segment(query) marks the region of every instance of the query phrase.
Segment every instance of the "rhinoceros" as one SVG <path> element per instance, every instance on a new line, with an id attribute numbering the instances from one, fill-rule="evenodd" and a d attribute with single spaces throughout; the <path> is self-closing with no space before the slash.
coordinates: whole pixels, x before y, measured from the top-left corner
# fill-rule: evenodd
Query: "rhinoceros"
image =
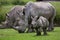
<path id="1" fill-rule="evenodd" d="M 31 17 L 32 15 L 33 19 L 36 15 L 38 17 L 34 19 L 36 20 L 39 19 L 40 16 L 42 16 L 49 20 L 49 24 L 48 31 L 52 31 L 54 29 L 53 22 L 56 15 L 56 12 L 55 8 L 51 3 L 47 2 L 30 2 L 32 1 L 28 2 L 25 6 L 24 10 L 25 16 L 25 26 L 26 24 L 28 28 L 28 32 L 31 32 L 33 30 L 30 28 L 32 20 Z"/>
<path id="2" fill-rule="evenodd" d="M 35 20 L 35 18 L 32 18 L 32 24 L 31 22 L 32 26 L 31 29 L 32 27 L 36 30 L 37 34 L 37 35 L 41 35 L 41 30 L 43 30 L 45 36 L 46 34 L 47 36 L 47 30 L 46 32 L 48 25 L 49 27 L 49 22 L 45 17 L 41 16 L 40 16 L 38 20 Z"/>
<path id="3" fill-rule="evenodd" d="M 25 31 L 25 26 L 24 28 L 25 24 L 24 26 L 25 22 L 25 18 L 23 12 L 24 6 L 22 6 L 16 5 L 18 6 L 14 6 L 6 15 L 6 21 L 4 23 L 3 27 L 11 27 L 16 30 L 18 30 L 19 33 L 21 33 Z M 2 22 L 2 24 L 3 24 L 3 23 Z"/>

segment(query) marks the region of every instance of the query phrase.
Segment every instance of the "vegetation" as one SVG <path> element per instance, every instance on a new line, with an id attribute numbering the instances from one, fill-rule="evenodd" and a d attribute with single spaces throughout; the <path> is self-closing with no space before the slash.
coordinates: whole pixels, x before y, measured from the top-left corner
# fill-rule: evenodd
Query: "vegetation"
<path id="1" fill-rule="evenodd" d="M 44 36 L 45 35 L 37 36 L 36 37 L 36 33 L 19 33 L 16 31 L 12 29 L 0 29 L 0 40 L 60 40 L 60 28 L 59 27 L 55 27 L 55 30 L 52 32 L 48 32 L 48 35 Z"/>
<path id="2" fill-rule="evenodd" d="M 0 0 L 1 4 L 4 5 L 12 4 L 15 5 L 21 5 L 26 4 L 29 0 L 4 0 Z M 30 0 L 31 1 L 36 1 L 34 0 Z"/>
<path id="3" fill-rule="evenodd" d="M 1 6 L 0 9 L 0 22 L 4 21 L 6 16 L 5 14 L 9 12 L 9 10 L 14 6 L 12 5 L 8 5 L 6 6 Z"/>
<path id="4" fill-rule="evenodd" d="M 52 6 L 53 4 L 56 9 L 56 14 L 55 23 L 59 24 L 60 26 L 60 21 L 59 23 L 60 19 L 60 2 L 51 2 L 52 4 Z"/>

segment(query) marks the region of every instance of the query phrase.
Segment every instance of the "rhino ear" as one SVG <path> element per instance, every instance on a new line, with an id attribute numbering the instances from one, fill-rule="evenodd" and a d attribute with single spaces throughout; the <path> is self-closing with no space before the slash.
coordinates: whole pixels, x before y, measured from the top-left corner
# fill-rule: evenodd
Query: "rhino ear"
<path id="1" fill-rule="evenodd" d="M 9 17 L 9 14 L 6 14 L 7 17 Z"/>
<path id="2" fill-rule="evenodd" d="M 34 19 L 31 15 L 31 19 L 33 20 Z"/>
<path id="3" fill-rule="evenodd" d="M 23 10 L 23 14 L 25 15 L 25 7 Z"/>

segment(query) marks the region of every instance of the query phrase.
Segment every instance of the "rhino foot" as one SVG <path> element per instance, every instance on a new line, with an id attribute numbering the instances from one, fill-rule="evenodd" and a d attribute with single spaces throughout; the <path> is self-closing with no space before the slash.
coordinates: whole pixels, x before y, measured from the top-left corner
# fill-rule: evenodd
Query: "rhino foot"
<path id="1" fill-rule="evenodd" d="M 18 33 L 24 33 L 24 31 L 18 30 Z"/>
<path id="2" fill-rule="evenodd" d="M 54 30 L 54 28 L 52 28 L 50 29 L 46 30 L 49 32 Z"/>
<path id="3" fill-rule="evenodd" d="M 30 29 L 26 32 L 29 33 L 31 33 L 36 32 L 34 30 Z"/>

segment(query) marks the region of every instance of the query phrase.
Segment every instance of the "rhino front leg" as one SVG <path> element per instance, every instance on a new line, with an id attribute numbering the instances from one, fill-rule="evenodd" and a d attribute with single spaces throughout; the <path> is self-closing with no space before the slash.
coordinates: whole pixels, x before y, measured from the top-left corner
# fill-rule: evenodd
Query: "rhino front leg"
<path id="1" fill-rule="evenodd" d="M 27 33 L 32 33 L 32 29 L 30 28 L 29 27 Z"/>
<path id="2" fill-rule="evenodd" d="M 43 29 L 44 35 L 47 35 L 47 30 L 46 32 L 47 27 L 44 27 Z"/>
<path id="3" fill-rule="evenodd" d="M 24 31 L 18 30 L 19 33 L 24 33 Z"/>
<path id="4" fill-rule="evenodd" d="M 36 33 L 37 36 L 41 35 L 41 31 L 40 28 L 35 28 L 36 30 L 37 35 Z"/>
<path id="5" fill-rule="evenodd" d="M 34 32 L 34 29 L 32 25 L 29 25 L 28 28 L 27 34 L 29 32 L 30 33 Z"/>

